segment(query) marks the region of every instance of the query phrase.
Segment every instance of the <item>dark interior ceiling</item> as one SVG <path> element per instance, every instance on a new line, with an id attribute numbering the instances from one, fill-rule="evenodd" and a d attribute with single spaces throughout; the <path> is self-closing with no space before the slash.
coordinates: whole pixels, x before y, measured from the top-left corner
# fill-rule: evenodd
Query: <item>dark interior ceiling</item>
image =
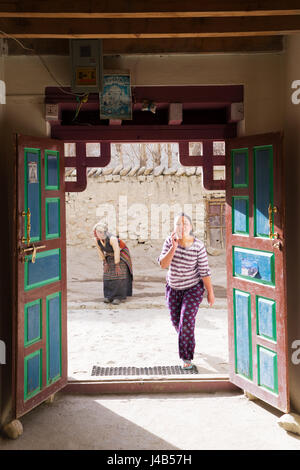
<path id="1" fill-rule="evenodd" d="M 109 1 L 81 0 L 68 1 L 64 0 L 30 0 L 0 1 L 0 36 L 9 40 L 9 54 L 31 54 L 10 38 L 21 39 L 25 47 L 31 48 L 38 54 L 55 54 L 68 55 L 69 51 L 68 38 L 103 38 L 104 55 L 129 54 L 196 53 L 265 52 L 275 52 L 282 51 L 284 47 L 284 36 L 300 32 L 300 0 L 264 0 L 256 1 L 234 0 L 211 0 L 207 2 L 191 0 L 159 0 L 113 0 Z"/>
<path id="2" fill-rule="evenodd" d="M 118 55 L 147 54 L 198 54 L 221 53 L 231 53 L 280 52 L 284 50 L 284 36 L 269 36 L 265 37 L 207 38 L 141 39 L 103 39 L 103 50 L 104 56 Z M 37 55 L 54 55 L 69 56 L 69 39 L 22 39 L 22 43 L 29 49 L 33 49 Z M 14 40 L 8 38 L 8 55 L 32 55 L 33 52 L 24 49 Z"/>

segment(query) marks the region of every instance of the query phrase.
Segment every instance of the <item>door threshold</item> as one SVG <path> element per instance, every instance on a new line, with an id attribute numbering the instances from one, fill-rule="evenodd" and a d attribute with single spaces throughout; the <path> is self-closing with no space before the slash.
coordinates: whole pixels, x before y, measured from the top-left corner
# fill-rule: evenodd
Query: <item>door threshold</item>
<path id="1" fill-rule="evenodd" d="M 116 394 L 173 393 L 194 393 L 236 392 L 242 390 L 231 382 L 228 375 L 208 374 L 202 374 L 197 377 L 193 376 L 183 376 L 170 377 L 166 376 L 155 377 L 143 376 L 131 378 L 128 377 L 124 378 L 105 377 L 100 380 L 77 380 L 69 379 L 67 384 L 62 391 L 64 393 L 77 394 Z"/>

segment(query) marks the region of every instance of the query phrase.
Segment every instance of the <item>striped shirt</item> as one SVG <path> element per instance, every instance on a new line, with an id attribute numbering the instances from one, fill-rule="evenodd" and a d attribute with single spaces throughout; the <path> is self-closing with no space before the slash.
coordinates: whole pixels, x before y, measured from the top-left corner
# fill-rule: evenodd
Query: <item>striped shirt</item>
<path id="1" fill-rule="evenodd" d="M 202 277 L 210 276 L 211 272 L 209 268 L 206 250 L 202 241 L 195 237 L 193 244 L 189 247 L 183 247 L 179 245 L 176 249 L 168 270 L 166 278 L 167 282 L 171 288 L 182 290 L 190 288 L 199 283 Z M 159 264 L 161 260 L 168 252 L 172 245 L 172 240 L 170 235 L 165 241 L 160 255 L 158 260 Z"/>

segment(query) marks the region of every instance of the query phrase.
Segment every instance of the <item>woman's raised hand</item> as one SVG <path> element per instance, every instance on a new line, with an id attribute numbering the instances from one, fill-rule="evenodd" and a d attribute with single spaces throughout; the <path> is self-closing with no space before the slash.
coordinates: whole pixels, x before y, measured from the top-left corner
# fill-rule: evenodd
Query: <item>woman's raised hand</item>
<path id="1" fill-rule="evenodd" d="M 172 247 L 175 251 L 178 246 L 178 237 L 176 233 L 177 232 L 172 232 L 171 236 L 172 246 Z"/>

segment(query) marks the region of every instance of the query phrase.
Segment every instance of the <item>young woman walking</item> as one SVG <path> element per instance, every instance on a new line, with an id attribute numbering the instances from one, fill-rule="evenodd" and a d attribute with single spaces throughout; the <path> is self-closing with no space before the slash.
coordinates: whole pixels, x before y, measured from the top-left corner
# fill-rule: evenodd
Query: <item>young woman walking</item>
<path id="1" fill-rule="evenodd" d="M 200 304 L 202 302 L 205 289 L 207 290 L 207 299 L 210 306 L 214 304 L 214 294 L 205 247 L 202 241 L 194 236 L 192 222 L 188 215 L 181 213 L 175 220 L 173 233 L 165 241 L 160 255 L 158 259 L 159 263 L 162 268 L 168 268 L 166 290 L 166 299 L 170 314 L 172 323 L 178 333 L 179 351 L 179 356 L 183 361 L 183 369 L 190 369 L 193 367 L 192 360 L 194 356 L 195 344 L 195 336 L 194 332 L 196 315 Z"/>

